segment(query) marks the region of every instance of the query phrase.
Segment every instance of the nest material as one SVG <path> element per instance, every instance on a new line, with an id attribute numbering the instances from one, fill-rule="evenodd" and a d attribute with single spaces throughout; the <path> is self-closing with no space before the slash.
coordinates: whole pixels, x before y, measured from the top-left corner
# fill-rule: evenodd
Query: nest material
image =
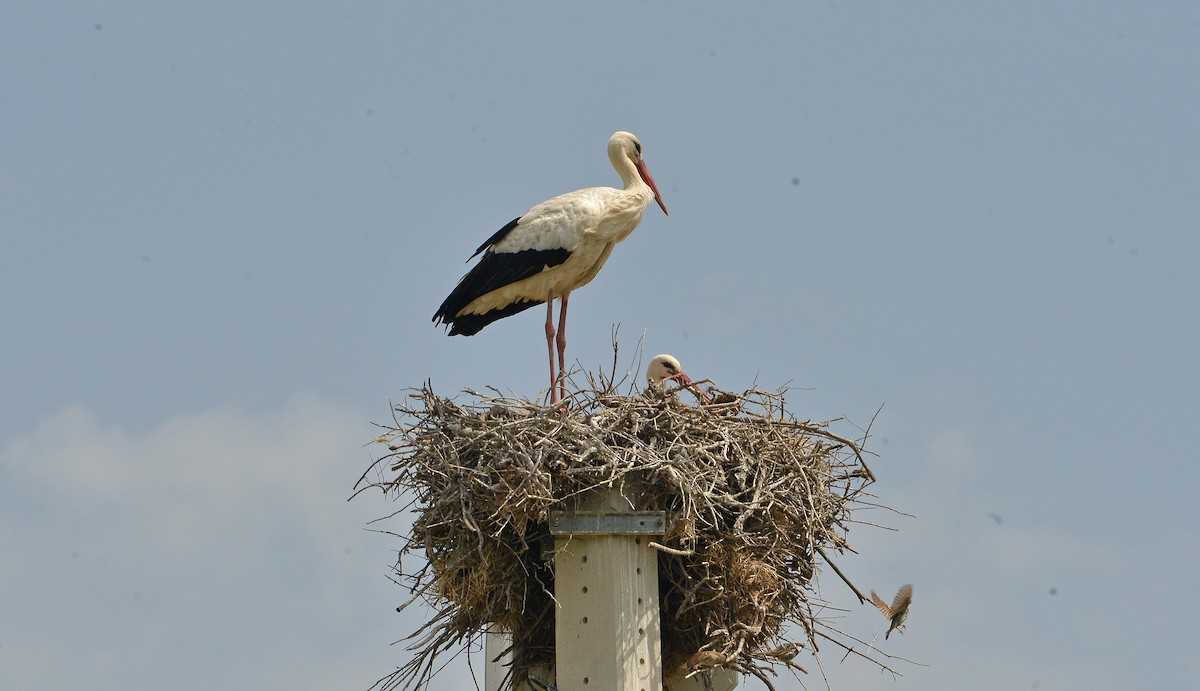
<path id="1" fill-rule="evenodd" d="M 593 381 L 592 389 L 576 393 L 567 412 L 516 398 L 467 392 L 473 400 L 465 405 L 436 396 L 428 384 L 395 408 L 395 423 L 381 439 L 392 451 L 371 467 L 382 477 L 369 485 L 411 500 L 417 518 L 404 540 L 396 575 L 415 594 L 404 606 L 424 599 L 435 614 L 409 638 L 413 658 L 379 683 L 380 689 L 420 688 L 445 664 L 443 653 L 461 650 L 489 627 L 500 628 L 514 636 L 512 682 L 523 680 L 531 668 L 554 665 L 553 544 L 547 526 L 550 511 L 569 510 L 574 499 L 599 487 L 620 489 L 641 511 L 666 511 L 669 528 L 658 546 L 664 678 L 714 663 L 759 677 L 770 689 L 774 664 L 803 670 L 791 660 L 801 647 L 817 651 L 817 639 L 836 631 L 813 612 L 825 606 L 812 584 L 821 548 L 846 549 L 845 530 L 853 504 L 873 478 L 857 442 L 832 432 L 829 424 L 797 420 L 785 410 L 783 392 L 748 391 L 703 408 L 685 405 L 672 392 L 622 395 Z M 414 570 L 403 569 L 405 553 L 424 556 Z"/>

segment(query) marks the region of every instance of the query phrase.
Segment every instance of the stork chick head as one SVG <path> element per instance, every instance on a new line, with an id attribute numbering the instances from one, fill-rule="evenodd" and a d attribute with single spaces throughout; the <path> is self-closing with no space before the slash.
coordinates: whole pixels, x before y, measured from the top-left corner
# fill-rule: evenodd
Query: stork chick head
<path id="1" fill-rule="evenodd" d="M 686 379 L 687 375 L 683 373 L 680 362 L 674 357 L 668 354 L 659 354 L 652 359 L 647 367 L 646 376 L 648 385 L 652 387 L 662 387 L 667 380 L 683 383 L 680 378 Z"/>
<path id="2" fill-rule="evenodd" d="M 701 390 L 683 370 L 678 359 L 668 354 L 661 354 L 654 357 L 647 366 L 646 377 L 649 388 L 659 390 L 664 389 L 668 381 L 674 382 L 683 387 L 689 388 L 704 402 L 709 402 L 709 396 Z"/>

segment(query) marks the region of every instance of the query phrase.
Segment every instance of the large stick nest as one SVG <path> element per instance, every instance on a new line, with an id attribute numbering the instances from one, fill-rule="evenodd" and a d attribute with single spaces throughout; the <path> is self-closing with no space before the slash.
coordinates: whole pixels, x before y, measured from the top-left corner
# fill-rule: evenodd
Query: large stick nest
<path id="1" fill-rule="evenodd" d="M 844 552 L 851 509 L 873 478 L 857 442 L 830 431 L 831 423 L 799 420 L 785 409 L 784 393 L 756 390 L 719 396 L 718 403 L 697 408 L 679 400 L 675 392 L 620 395 L 612 384 L 589 377 L 592 386 L 573 395 L 568 412 L 514 397 L 467 392 L 467 403 L 439 397 L 428 384 L 395 407 L 394 423 L 380 439 L 392 451 L 371 467 L 378 480 L 362 482 L 408 500 L 417 517 L 402 541 L 395 579 L 414 593 L 400 609 L 424 600 L 434 615 L 407 640 L 414 657 L 376 685 L 382 689 L 423 688 L 452 655 L 477 641 L 484 629 L 497 628 L 513 634 L 512 683 L 525 679 L 530 669 L 554 663 L 553 541 L 547 528 L 550 511 L 569 510 L 578 497 L 601 488 L 616 488 L 632 499 L 631 510 L 667 512 L 668 533 L 658 540 L 664 678 L 717 664 L 756 676 L 770 688 L 776 664 L 803 671 L 792 659 L 802 647 L 816 655 L 818 638 L 838 642 L 837 630 L 818 617 L 830 605 L 818 596 L 812 581 L 827 548 Z"/>

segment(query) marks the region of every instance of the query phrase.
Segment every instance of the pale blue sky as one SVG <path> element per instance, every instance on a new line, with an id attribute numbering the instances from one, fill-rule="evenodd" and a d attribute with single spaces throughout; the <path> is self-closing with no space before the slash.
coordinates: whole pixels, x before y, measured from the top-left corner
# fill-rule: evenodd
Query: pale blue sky
<path id="1" fill-rule="evenodd" d="M 881 404 L 873 441 L 879 500 L 916 518 L 863 513 L 900 531 L 855 527 L 842 566 L 858 584 L 884 591 L 916 584 L 908 633 L 880 647 L 913 661 L 899 682 L 831 652 L 824 661 L 834 689 L 1111 689 L 1200 687 L 1194 632 L 1200 609 L 1188 595 L 1200 566 L 1195 499 L 1200 479 L 1190 433 L 1197 415 L 1200 274 L 1200 7 L 1191 2 L 626 3 L 534 4 L 10 2 L 0 7 L 0 307 L 0 689 L 363 689 L 405 659 L 395 641 L 416 627 L 420 613 L 395 614 L 405 594 L 385 579 L 396 543 L 362 528 L 394 507 L 374 495 L 344 503 L 373 454 L 371 422 L 389 419 L 388 401 L 428 378 L 441 393 L 491 385 L 533 397 L 545 382 L 545 344 L 538 310 L 496 323 L 474 338 L 447 338 L 429 319 L 482 239 L 536 202 L 579 187 L 618 184 L 603 147 L 617 128 L 637 133 L 672 216 L 651 211 L 594 282 L 573 296 L 568 356 L 589 368 L 610 362 L 609 330 L 620 322 L 626 365 L 643 332 L 649 353 L 668 352 L 727 389 L 790 385 L 797 415 L 867 422 Z M 883 620 L 858 606 L 838 624 L 869 639 Z M 849 607 L 850 593 L 825 573 L 821 592 Z M 448 667 L 443 688 L 465 688 L 466 665 Z"/>

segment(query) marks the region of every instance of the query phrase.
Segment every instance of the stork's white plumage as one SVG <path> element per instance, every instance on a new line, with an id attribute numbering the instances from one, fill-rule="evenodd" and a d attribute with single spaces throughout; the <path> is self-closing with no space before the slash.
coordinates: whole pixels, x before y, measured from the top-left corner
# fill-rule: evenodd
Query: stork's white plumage
<path id="1" fill-rule="evenodd" d="M 606 262 L 615 244 L 626 238 L 638 225 L 651 198 L 667 213 L 666 207 L 642 158 L 642 146 L 633 134 L 618 130 L 608 141 L 608 156 L 624 183 L 624 190 L 607 187 L 588 188 L 561 195 L 537 205 L 496 232 L 471 255 L 484 254 L 476 265 L 462 278 L 434 315 L 435 324 L 448 324 L 450 335 L 473 335 L 492 322 L 545 302 L 548 306 L 545 327 L 550 363 L 551 401 L 555 404 L 566 389 L 560 378 L 565 367 L 565 320 L 570 292 L 590 282 Z M 561 306 L 557 330 L 553 322 L 553 300 L 559 297 Z M 555 346 L 559 373 L 555 372 Z"/>
<path id="2" fill-rule="evenodd" d="M 708 394 L 701 390 L 683 370 L 678 359 L 668 354 L 659 354 L 654 357 L 647 366 L 646 375 L 648 388 L 661 390 L 665 388 L 666 382 L 671 381 L 690 389 L 704 403 L 709 403 L 711 400 Z"/>

